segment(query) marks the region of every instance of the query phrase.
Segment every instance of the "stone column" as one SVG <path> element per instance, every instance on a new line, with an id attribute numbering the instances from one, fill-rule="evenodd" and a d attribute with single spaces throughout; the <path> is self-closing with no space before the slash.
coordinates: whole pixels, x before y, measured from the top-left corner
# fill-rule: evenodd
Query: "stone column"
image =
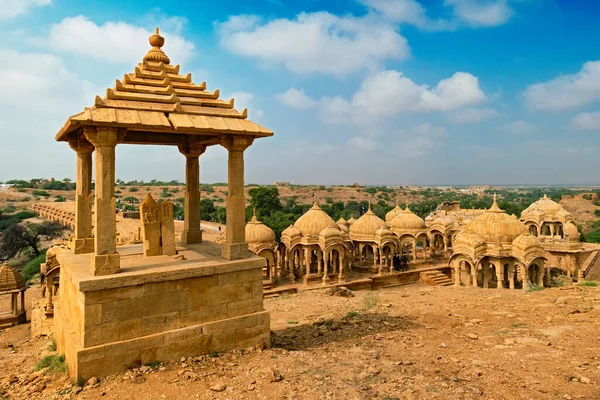
<path id="1" fill-rule="evenodd" d="M 290 255 L 288 250 L 285 251 L 288 252 L 286 259 L 286 263 L 288 270 L 288 280 L 291 284 L 295 282 L 295 278 L 294 271 L 293 272 L 294 266 L 295 250 Z"/>
<path id="2" fill-rule="evenodd" d="M 461 276 L 460 266 L 459 264 L 455 264 L 453 268 L 454 270 L 454 285 L 456 286 L 460 286 L 461 284 Z"/>
<path id="3" fill-rule="evenodd" d="M 472 271 L 472 286 L 477 288 L 478 286 L 478 281 L 477 276 L 478 270 L 476 265 L 475 264 L 472 268 L 471 273 Z"/>
<path id="4" fill-rule="evenodd" d="M 245 241 L 245 205 L 244 182 L 244 152 L 253 142 L 252 138 L 240 136 L 226 136 L 221 139 L 221 145 L 225 147 L 228 151 L 228 191 L 226 199 L 226 239 L 222 246 L 222 257 L 228 259 L 241 259 L 249 256 L 247 243 Z"/>
<path id="5" fill-rule="evenodd" d="M 92 203 L 91 194 L 92 172 L 92 155 L 94 148 L 91 143 L 82 138 L 68 143 L 75 152 L 77 156 L 76 165 L 76 202 L 75 225 L 73 238 L 70 244 L 70 247 L 74 254 L 82 254 L 94 252 L 94 241 L 92 233 Z"/>
<path id="6" fill-rule="evenodd" d="M 338 254 L 338 267 L 339 269 L 338 282 L 341 283 L 345 281 L 344 268 L 344 256 L 342 256 L 339 252 Z"/>
<path id="7" fill-rule="evenodd" d="M 513 264 L 509 264 L 508 267 L 508 273 L 509 287 L 510 289 L 514 289 L 515 287 L 515 265 Z"/>
<path id="8" fill-rule="evenodd" d="M 482 262 L 482 271 L 483 285 L 483 289 L 488 288 L 489 270 L 489 263 L 485 262 Z"/>
<path id="9" fill-rule="evenodd" d="M 319 249 L 317 252 L 317 276 L 321 276 L 322 272 L 323 253 L 322 250 Z"/>
<path id="10" fill-rule="evenodd" d="M 503 281 L 504 271 L 504 267 L 501 263 L 497 263 L 496 266 L 497 287 L 499 289 L 503 289 Z"/>
<path id="11" fill-rule="evenodd" d="M 199 184 L 200 180 L 199 159 L 200 155 L 204 153 L 207 147 L 203 145 L 186 144 L 179 146 L 179 150 L 186 158 L 186 187 L 184 205 L 184 229 L 181 236 L 181 241 L 183 244 L 202 243 L 202 232 L 200 228 L 200 222 L 201 218 L 200 211 L 200 200 L 201 198 Z"/>
<path id="12" fill-rule="evenodd" d="M 539 264 L 537 266 L 537 285 L 543 287 L 544 287 L 545 269 L 543 265 Z"/>
<path id="13" fill-rule="evenodd" d="M 522 272 L 522 276 L 523 282 L 522 289 L 526 291 L 528 290 L 530 285 L 528 272 L 528 268 L 526 268 L 524 264 L 522 266 L 521 264 Z"/>
<path id="14" fill-rule="evenodd" d="M 310 267 L 312 256 L 312 252 L 309 247 L 305 247 L 304 250 L 304 260 L 305 268 L 304 283 L 308 285 L 310 277 Z"/>
<path id="15" fill-rule="evenodd" d="M 322 281 L 323 285 L 327 285 L 330 280 L 328 274 L 328 264 L 330 257 L 330 252 L 325 252 L 327 253 L 324 253 L 323 277 Z"/>
<path id="16" fill-rule="evenodd" d="M 116 249 L 116 213 L 114 192 L 115 178 L 115 146 L 122 138 L 118 129 L 109 127 L 85 127 L 84 132 L 87 139 L 94 145 L 95 151 L 95 202 L 94 223 L 95 229 L 94 244 L 95 250 L 91 258 L 91 273 L 96 276 L 118 273 L 120 269 L 120 256 Z"/>

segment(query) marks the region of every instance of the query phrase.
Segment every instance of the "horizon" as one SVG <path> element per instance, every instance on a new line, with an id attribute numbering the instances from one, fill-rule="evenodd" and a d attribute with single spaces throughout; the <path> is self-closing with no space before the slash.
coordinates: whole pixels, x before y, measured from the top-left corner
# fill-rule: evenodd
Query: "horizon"
<path id="1" fill-rule="evenodd" d="M 7 40 L 0 46 L 2 87 L 0 94 L 0 182 L 43 174 L 75 178 L 75 153 L 64 143 L 55 142 L 53 137 L 69 116 L 80 112 L 137 65 L 149 48 L 148 37 L 157 26 L 165 40 L 164 51 L 184 74 L 191 73 L 195 84 L 206 80 L 208 90 L 220 89 L 224 99 L 235 98 L 236 109 L 248 108 L 249 119 L 273 131 L 274 137 L 258 140 L 246 151 L 246 182 L 290 181 L 302 185 L 352 184 L 417 186 L 600 187 L 594 167 L 600 148 L 597 140 L 600 128 L 600 26 L 594 18 L 600 13 L 600 3 L 587 1 L 543 0 L 350 0 L 305 2 L 268 0 L 202 4 L 188 1 L 168 5 L 156 0 L 123 2 L 91 0 L 83 4 L 74 0 L 23 0 L 0 9 L 0 31 Z M 184 159 L 174 147 L 117 146 L 116 173 L 124 180 L 184 180 Z M 228 153 L 217 145 L 201 156 L 201 183 L 226 181 Z"/>

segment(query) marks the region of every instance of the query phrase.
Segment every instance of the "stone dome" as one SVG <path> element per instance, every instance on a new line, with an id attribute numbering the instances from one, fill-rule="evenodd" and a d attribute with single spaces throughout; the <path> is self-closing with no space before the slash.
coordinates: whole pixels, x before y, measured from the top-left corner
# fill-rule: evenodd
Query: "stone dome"
<path id="1" fill-rule="evenodd" d="M 354 235 L 367 236 L 374 236 L 378 229 L 387 228 L 386 223 L 380 218 L 372 212 L 370 204 L 367 212 L 360 217 L 355 223 L 351 225 L 350 230 L 350 234 Z"/>
<path id="2" fill-rule="evenodd" d="M 335 223 L 338 225 L 348 226 L 348 221 L 346 221 L 343 217 L 339 217 L 341 218 Z"/>
<path id="3" fill-rule="evenodd" d="M 435 219 L 434 219 L 432 223 L 431 224 L 432 226 L 437 225 L 435 226 L 439 225 L 445 229 L 446 229 L 450 227 L 455 224 L 456 220 L 450 216 L 441 216 Z"/>
<path id="4" fill-rule="evenodd" d="M 352 226 L 356 221 L 352 215 L 347 221 L 348 223 L 348 225 Z"/>
<path id="5" fill-rule="evenodd" d="M 519 236 L 527 231 L 526 226 L 515 218 L 510 216 L 498 207 L 496 201 L 496 195 L 494 195 L 494 202 L 490 209 L 475 218 L 465 226 L 464 232 L 477 234 L 483 238 L 488 243 L 500 242 L 507 243 L 511 243 Z"/>
<path id="6" fill-rule="evenodd" d="M 387 213 L 386 214 L 385 218 L 385 222 L 389 225 L 394 218 L 398 215 L 403 212 L 398 203 L 397 201 L 395 208 L 394 208 Z"/>
<path id="7" fill-rule="evenodd" d="M 324 229 L 319 233 L 319 237 L 330 240 L 331 239 L 338 238 L 336 239 L 342 240 L 342 231 L 336 228 L 329 226 Z"/>
<path id="8" fill-rule="evenodd" d="M 557 213 L 564 208 L 558 203 L 547 197 L 545 194 L 542 198 L 536 201 L 522 211 L 521 216 L 522 218 L 526 218 L 530 214 L 538 216 L 540 211 L 547 217 L 555 217 Z"/>
<path id="9" fill-rule="evenodd" d="M 391 221 L 391 225 L 392 229 L 399 231 L 406 230 L 419 230 L 426 229 L 426 225 L 424 220 L 410 210 L 409 206 L 407 204 L 406 208 Z"/>
<path id="10" fill-rule="evenodd" d="M 541 243 L 538 238 L 532 235 L 528 232 L 524 232 L 526 233 L 520 235 L 515 239 L 514 239 L 512 244 L 514 248 L 525 250 L 535 247 L 541 248 L 542 247 Z"/>
<path id="11" fill-rule="evenodd" d="M 570 242 L 578 242 L 580 238 L 580 235 L 578 230 L 575 224 L 571 222 L 564 225 L 564 233 Z"/>
<path id="12" fill-rule="evenodd" d="M 21 273 L 11 267 L 8 262 L 4 262 L 0 267 L 0 291 L 4 291 L 15 290 L 23 288 L 26 284 L 26 283 Z"/>
<path id="13" fill-rule="evenodd" d="M 247 224 L 245 228 L 245 235 L 246 241 L 249 245 L 258 244 L 275 244 L 275 234 L 272 229 L 265 225 L 257 219 L 255 212 L 252 218 Z"/>
<path id="14" fill-rule="evenodd" d="M 295 222 L 294 226 L 300 231 L 303 236 L 317 236 L 324 229 L 328 227 L 332 227 L 337 229 L 337 226 L 333 219 L 319 207 L 316 201 L 315 201 L 312 207 Z"/>
<path id="15" fill-rule="evenodd" d="M 282 231 L 282 235 L 281 233 L 282 238 L 285 237 L 292 239 L 298 238 L 302 236 L 302 234 L 295 226 L 291 225 L 289 227 Z"/>

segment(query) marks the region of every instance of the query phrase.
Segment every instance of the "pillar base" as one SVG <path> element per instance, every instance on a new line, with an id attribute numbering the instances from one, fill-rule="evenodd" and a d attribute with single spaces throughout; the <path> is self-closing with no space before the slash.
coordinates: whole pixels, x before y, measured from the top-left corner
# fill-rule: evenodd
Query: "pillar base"
<path id="1" fill-rule="evenodd" d="M 185 244 L 202 243 L 202 230 L 185 230 L 182 232 L 181 239 L 181 243 Z"/>
<path id="2" fill-rule="evenodd" d="M 84 254 L 93 253 L 95 249 L 94 242 L 94 238 L 80 238 L 78 239 L 72 239 L 69 243 L 69 248 L 72 250 L 74 254 Z"/>
<path id="3" fill-rule="evenodd" d="M 240 243 L 223 243 L 222 246 L 221 256 L 224 258 L 229 260 L 242 259 L 249 257 L 250 253 L 249 254 L 248 246 L 246 242 Z"/>
<path id="4" fill-rule="evenodd" d="M 113 274 L 120 272 L 120 253 L 114 253 L 112 254 L 107 254 L 101 255 L 91 254 L 91 264 L 90 266 L 92 275 L 99 276 Z"/>

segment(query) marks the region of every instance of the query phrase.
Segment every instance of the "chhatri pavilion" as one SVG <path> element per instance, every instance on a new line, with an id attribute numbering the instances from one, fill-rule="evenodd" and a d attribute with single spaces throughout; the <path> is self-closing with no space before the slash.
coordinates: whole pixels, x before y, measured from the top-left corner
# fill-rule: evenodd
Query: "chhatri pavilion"
<path id="1" fill-rule="evenodd" d="M 233 100 L 223 101 L 218 90 L 208 91 L 206 83 L 194 84 L 191 74 L 183 74 L 162 50 L 164 42 L 157 29 L 149 39 L 151 48 L 140 63 L 107 91 L 104 97 L 96 96 L 93 106 L 68 118 L 54 139 L 67 143 L 76 153 L 76 209 L 74 234 L 69 249 L 59 249 L 55 256 L 60 266 L 60 288 L 54 309 L 55 332 L 58 351 L 65 354 L 71 376 L 80 380 L 122 371 L 130 366 L 269 343 L 269 313 L 263 309 L 262 289 L 262 270 L 264 259 L 251 253 L 246 242 L 244 181 L 244 152 L 256 139 L 274 135 L 271 131 L 249 120 L 246 110 L 236 111 Z M 115 146 L 130 144 L 176 146 L 183 157 L 186 180 L 184 210 L 184 228 L 180 243 L 175 244 L 170 205 L 150 204 L 142 224 L 146 235 L 145 245 L 117 246 L 115 200 Z M 202 240 L 200 206 L 199 159 L 208 146 L 222 145 L 228 152 L 228 172 L 226 236 L 221 246 Z M 252 243 L 252 249 L 259 254 L 268 247 L 271 236 Z M 92 174 L 95 178 L 95 189 L 92 197 Z"/>
<path id="2" fill-rule="evenodd" d="M 546 261 L 543 247 L 540 241 L 534 236 L 530 234 L 524 224 L 515 217 L 507 214 L 499 208 L 494 194 L 493 206 L 486 211 L 467 223 L 463 231 L 457 234 L 454 241 L 453 252 L 449 260 L 449 264 L 453 270 L 455 285 L 466 285 L 487 288 L 494 284 L 497 288 L 507 287 L 513 289 L 519 286 L 526 290 L 532 284 L 544 287 L 544 280 L 548 284 L 549 274 L 545 266 Z"/>

